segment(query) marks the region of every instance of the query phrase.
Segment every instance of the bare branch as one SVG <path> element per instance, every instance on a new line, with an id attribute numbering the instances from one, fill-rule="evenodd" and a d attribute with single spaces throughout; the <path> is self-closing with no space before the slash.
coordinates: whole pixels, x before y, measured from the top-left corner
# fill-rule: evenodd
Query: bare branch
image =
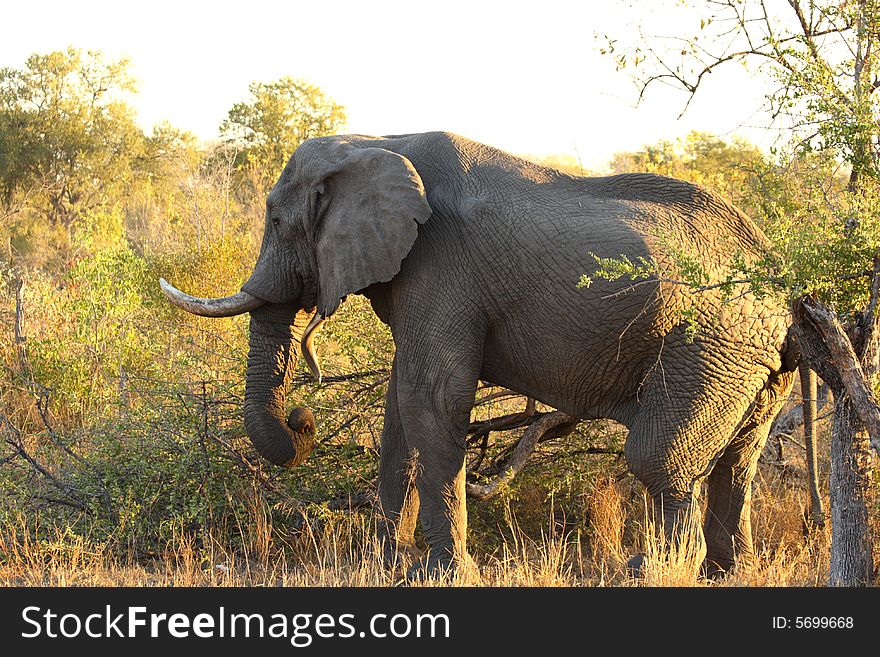
<path id="1" fill-rule="evenodd" d="M 514 392 L 508 389 L 504 389 L 488 394 L 476 400 L 474 404 L 475 406 L 479 406 L 500 399 L 516 397 L 522 397 L 521 393 Z"/>
<path id="2" fill-rule="evenodd" d="M 535 414 L 534 409 L 530 412 L 526 411 L 506 415 L 479 422 L 474 422 L 469 425 L 467 432 L 471 440 L 494 431 L 505 431 L 530 425 L 545 414 Z"/>
<path id="3" fill-rule="evenodd" d="M 68 504 L 88 514 L 92 514 L 85 501 L 79 496 L 74 488 L 51 473 L 30 454 L 24 445 L 21 432 L 11 422 L 5 415 L 0 415 L 0 426 L 8 436 L 4 441 L 39 474 L 66 497 Z"/>
<path id="4" fill-rule="evenodd" d="M 489 482 L 482 484 L 470 482 L 466 484 L 468 494 L 477 499 L 486 499 L 497 493 L 502 487 L 510 482 L 523 468 L 543 435 L 555 429 L 566 428 L 570 431 L 579 423 L 577 419 L 565 413 L 557 411 L 542 416 L 525 431 L 512 454 L 505 463 L 500 474 L 492 478 Z"/>
<path id="5" fill-rule="evenodd" d="M 376 369 L 342 375 L 326 376 L 322 376 L 322 384 L 338 383 L 347 381 L 356 380 L 372 376 L 381 375 L 389 375 L 388 369 Z M 311 374 L 301 374 L 292 378 L 293 384 L 305 384 L 313 382 L 314 380 Z"/>
<path id="6" fill-rule="evenodd" d="M 880 297 L 880 258 L 875 257 L 869 300 L 863 319 L 859 323 L 863 333 L 861 337 L 861 363 L 869 375 L 876 374 L 878 367 L 878 359 L 880 359 L 880 331 L 878 325 L 880 318 L 877 314 Z"/>

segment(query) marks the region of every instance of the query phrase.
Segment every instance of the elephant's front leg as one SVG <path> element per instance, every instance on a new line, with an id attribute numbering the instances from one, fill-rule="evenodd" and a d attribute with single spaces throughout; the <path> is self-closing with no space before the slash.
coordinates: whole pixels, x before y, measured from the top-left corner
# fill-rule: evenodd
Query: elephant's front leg
<path id="1" fill-rule="evenodd" d="M 385 417 L 380 449 L 379 483 L 378 487 L 379 509 L 379 538 L 382 543 L 386 565 L 392 566 L 398 561 L 401 550 L 411 550 L 414 544 L 414 534 L 419 508 L 419 495 L 415 484 L 416 454 L 407 447 L 397 400 L 396 368 L 393 367 L 386 397 Z"/>
<path id="2" fill-rule="evenodd" d="M 408 448 L 416 455 L 416 482 L 420 503 L 419 517 L 422 531 L 430 550 L 424 559 L 410 570 L 408 577 L 414 579 L 450 573 L 467 559 L 466 545 L 465 438 L 476 387 L 476 367 L 460 372 L 445 366 L 432 375 L 428 368 L 399 371 L 398 400 Z"/>

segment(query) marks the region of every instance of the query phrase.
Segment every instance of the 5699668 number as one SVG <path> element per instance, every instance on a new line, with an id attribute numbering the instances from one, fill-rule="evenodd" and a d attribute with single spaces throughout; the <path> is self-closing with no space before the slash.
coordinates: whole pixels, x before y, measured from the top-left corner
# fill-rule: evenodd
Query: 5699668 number
<path id="1" fill-rule="evenodd" d="M 846 629 L 854 627 L 854 622 L 852 617 L 823 617 L 813 616 L 801 617 L 799 616 L 794 618 L 794 627 L 800 629 Z"/>

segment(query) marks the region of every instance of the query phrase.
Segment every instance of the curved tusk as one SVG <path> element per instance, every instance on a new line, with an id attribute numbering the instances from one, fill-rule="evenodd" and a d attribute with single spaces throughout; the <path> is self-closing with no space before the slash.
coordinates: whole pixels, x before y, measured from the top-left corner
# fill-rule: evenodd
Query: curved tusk
<path id="1" fill-rule="evenodd" d="M 242 314 L 263 306 L 266 302 L 246 292 L 241 291 L 231 296 L 220 298 L 200 298 L 191 296 L 175 288 L 162 278 L 158 279 L 162 291 L 174 305 L 193 314 L 206 317 L 228 317 Z"/>
<path id="2" fill-rule="evenodd" d="M 327 320 L 318 312 L 316 312 L 303 332 L 301 343 L 301 352 L 308 366 L 311 373 L 319 384 L 322 380 L 322 374 L 315 350 L 314 337 Z"/>

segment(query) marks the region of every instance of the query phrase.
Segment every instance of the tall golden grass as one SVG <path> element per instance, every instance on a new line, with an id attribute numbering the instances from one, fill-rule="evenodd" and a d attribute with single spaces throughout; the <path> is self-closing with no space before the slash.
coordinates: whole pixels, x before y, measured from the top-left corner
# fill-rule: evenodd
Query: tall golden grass
<path id="1" fill-rule="evenodd" d="M 693 545 L 669 545 L 645 522 L 643 498 L 632 494 L 632 485 L 608 478 L 598 480 L 587 494 L 587 521 L 575 530 L 559 523 L 551 500 L 546 509 L 548 519 L 536 536 L 521 529 L 514 501 L 507 509 L 501 529 L 504 538 L 499 546 L 485 552 L 477 541 L 471 540 L 472 562 L 452 576 L 425 583 L 429 586 L 655 586 L 822 586 L 827 572 L 829 547 L 827 530 L 803 531 L 804 492 L 765 478 L 757 484 L 753 516 L 757 553 L 754 565 L 736 569 L 721 580 L 706 579 L 695 567 Z M 174 532 L 161 554 L 145 560 L 127 556 L 60 528 L 50 529 L 46 538 L 35 540 L 22 515 L 0 527 L 0 584 L 8 586 L 395 586 L 403 582 L 403 566 L 391 570 L 383 564 L 369 513 L 344 513 L 306 523 L 297 531 L 275 527 L 268 509 L 256 495 L 238 520 L 237 548 L 209 536 L 198 539 L 182 530 Z M 641 578 L 635 578 L 626 569 L 627 558 L 640 549 L 646 556 Z"/>

